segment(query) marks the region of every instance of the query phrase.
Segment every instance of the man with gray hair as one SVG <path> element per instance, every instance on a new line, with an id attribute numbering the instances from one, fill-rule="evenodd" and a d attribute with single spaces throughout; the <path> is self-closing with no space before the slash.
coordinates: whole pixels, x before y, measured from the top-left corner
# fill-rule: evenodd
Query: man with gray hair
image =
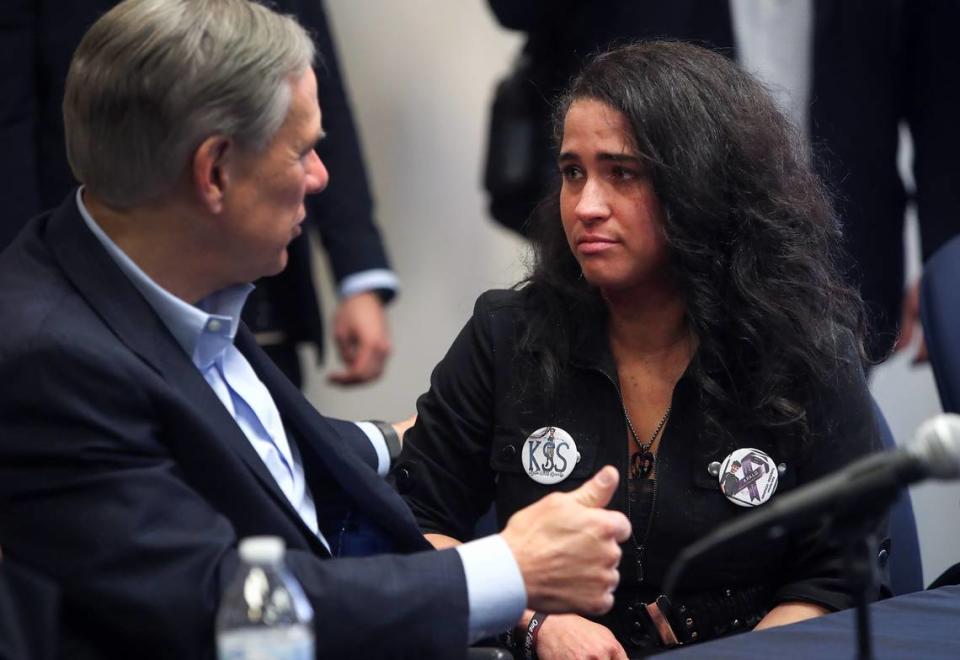
<path id="1" fill-rule="evenodd" d="M 284 269 L 287 245 L 301 230 L 305 195 L 322 191 L 329 175 L 313 148 L 323 136 L 310 39 L 297 23 L 248 0 L 126 0 L 101 18 L 84 37 L 72 62 L 63 103 L 68 155 L 81 187 L 57 209 L 33 220 L 0 259 L 0 536 L 4 553 L 53 580 L 61 591 L 61 653 L 66 657 L 202 658 L 213 653 L 213 619 L 223 587 L 237 569 L 237 539 L 266 533 L 286 540 L 287 561 L 313 605 L 319 656 L 356 652 L 363 657 L 458 657 L 472 641 L 510 627 L 526 606 L 546 611 L 602 612 L 610 608 L 620 550 L 630 528 L 624 515 L 603 509 L 617 485 L 616 471 L 607 467 L 576 492 L 550 496 L 515 515 L 502 533 L 449 550 L 431 551 L 402 501 L 382 479 L 398 449 L 404 426 L 331 420 L 318 414 L 261 351 L 239 319 L 250 281 Z"/>

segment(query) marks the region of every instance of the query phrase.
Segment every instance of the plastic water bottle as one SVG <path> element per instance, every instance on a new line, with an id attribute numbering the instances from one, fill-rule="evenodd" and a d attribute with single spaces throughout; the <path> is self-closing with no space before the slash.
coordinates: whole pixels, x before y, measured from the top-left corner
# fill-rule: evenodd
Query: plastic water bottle
<path id="1" fill-rule="evenodd" d="M 239 546 L 240 568 L 224 594 L 216 620 L 218 659 L 223 660 L 315 660 L 314 636 L 312 626 L 313 612 L 299 584 L 284 564 L 285 542 L 277 537 L 263 536 L 244 539 Z"/>

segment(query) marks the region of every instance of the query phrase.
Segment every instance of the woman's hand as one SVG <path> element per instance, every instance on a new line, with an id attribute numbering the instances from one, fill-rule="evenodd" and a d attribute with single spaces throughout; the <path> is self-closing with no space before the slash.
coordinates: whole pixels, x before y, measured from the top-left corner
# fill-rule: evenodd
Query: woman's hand
<path id="1" fill-rule="evenodd" d="M 405 432 L 415 424 L 418 415 L 415 413 L 402 421 L 392 422 L 391 424 L 397 434 L 399 440 L 402 448 Z"/>
<path id="2" fill-rule="evenodd" d="M 552 614 L 543 621 L 536 643 L 537 656 L 542 660 L 626 660 L 627 656 L 624 650 L 609 629 L 575 614 Z"/>
<path id="3" fill-rule="evenodd" d="M 789 624 L 824 615 L 830 611 L 825 608 L 813 603 L 794 601 L 788 601 L 775 606 L 753 629 L 758 630 Z"/>

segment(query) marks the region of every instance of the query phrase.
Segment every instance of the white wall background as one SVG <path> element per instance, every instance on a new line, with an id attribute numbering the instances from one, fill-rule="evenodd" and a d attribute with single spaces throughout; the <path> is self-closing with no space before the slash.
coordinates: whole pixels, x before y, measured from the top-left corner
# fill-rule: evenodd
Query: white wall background
<path id="1" fill-rule="evenodd" d="M 486 288 L 509 286 L 523 275 L 524 244 L 487 218 L 480 183 L 489 104 L 495 82 L 508 68 L 523 39 L 498 27 L 483 0 L 407 0 L 399 3 L 380 0 L 328 0 L 327 4 L 360 130 L 377 203 L 379 224 L 404 289 L 389 311 L 395 351 L 385 376 L 374 385 L 346 390 L 327 385 L 322 371 L 307 374 L 307 396 L 327 414 L 350 419 L 374 418 L 397 419 L 412 414 L 415 398 L 427 388 L 430 371 L 470 315 L 475 297 Z M 872 387 L 899 442 L 908 442 L 919 422 L 940 410 L 929 367 L 910 368 L 905 358 L 898 357 L 874 372 Z M 924 485 L 911 490 L 920 533 L 926 583 L 960 558 L 960 485 Z M 334 299 L 324 282 L 326 303 Z"/>

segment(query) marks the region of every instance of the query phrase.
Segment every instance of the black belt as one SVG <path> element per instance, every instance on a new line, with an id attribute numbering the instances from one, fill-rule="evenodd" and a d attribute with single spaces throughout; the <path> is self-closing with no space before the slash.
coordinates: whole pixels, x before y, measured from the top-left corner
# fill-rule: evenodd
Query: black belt
<path id="1" fill-rule="evenodd" d="M 771 604 L 772 590 L 764 586 L 733 588 L 677 595 L 671 598 L 661 595 L 654 598 L 635 597 L 629 589 L 621 589 L 616 596 L 618 603 L 617 612 L 607 617 L 616 635 L 630 655 L 631 651 L 653 652 L 666 648 L 700 642 L 752 629 L 768 611 Z"/>

